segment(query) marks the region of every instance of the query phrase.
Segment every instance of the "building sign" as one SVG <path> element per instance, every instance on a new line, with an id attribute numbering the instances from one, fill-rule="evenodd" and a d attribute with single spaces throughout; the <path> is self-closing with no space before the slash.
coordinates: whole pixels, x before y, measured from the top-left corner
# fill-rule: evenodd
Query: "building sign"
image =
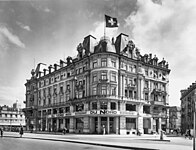
<path id="1" fill-rule="evenodd" d="M 94 110 L 88 111 L 88 114 L 95 115 L 116 115 L 120 114 L 119 111 L 113 110 L 106 110 L 102 109 L 104 110 Z"/>

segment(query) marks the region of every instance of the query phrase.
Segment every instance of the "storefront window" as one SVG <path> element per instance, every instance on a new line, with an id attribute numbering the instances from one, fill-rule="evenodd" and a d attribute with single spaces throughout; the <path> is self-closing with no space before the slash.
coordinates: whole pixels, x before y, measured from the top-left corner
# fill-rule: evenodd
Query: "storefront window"
<path id="1" fill-rule="evenodd" d="M 83 121 L 83 118 L 76 118 L 76 129 L 83 129 L 83 123 L 84 125 Z"/>
<path id="2" fill-rule="evenodd" d="M 126 128 L 127 130 L 136 129 L 136 118 L 126 118 Z"/>

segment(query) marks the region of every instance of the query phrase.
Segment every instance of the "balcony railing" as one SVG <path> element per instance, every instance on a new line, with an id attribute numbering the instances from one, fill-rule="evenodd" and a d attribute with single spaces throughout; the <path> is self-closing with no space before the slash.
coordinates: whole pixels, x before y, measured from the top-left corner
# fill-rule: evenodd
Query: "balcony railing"
<path id="1" fill-rule="evenodd" d="M 165 105 L 165 102 L 163 101 L 151 101 L 151 104 L 154 105 Z"/>

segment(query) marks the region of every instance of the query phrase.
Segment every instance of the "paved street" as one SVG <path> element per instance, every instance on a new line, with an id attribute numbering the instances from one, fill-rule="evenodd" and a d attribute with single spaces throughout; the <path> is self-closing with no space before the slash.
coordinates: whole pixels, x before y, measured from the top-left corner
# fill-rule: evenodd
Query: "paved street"
<path id="1" fill-rule="evenodd" d="M 43 134 L 25 133 L 23 137 L 24 138 L 19 138 L 19 134 L 18 133 L 10 132 L 5 132 L 3 137 L 0 141 L 0 149 L 5 150 L 15 149 L 22 150 L 22 149 L 31 150 L 31 148 L 36 149 L 36 148 L 46 150 L 44 149 L 50 150 L 57 149 L 55 150 L 68 149 L 100 149 L 98 150 L 105 149 L 114 149 L 114 148 L 118 149 L 127 148 L 132 149 L 141 148 L 145 149 L 176 150 L 191 150 L 192 148 L 192 140 L 186 139 L 183 137 L 164 137 L 164 141 L 159 141 L 159 136 L 149 135 L 136 136 L 134 135 L 83 135 L 69 134 L 63 135 Z M 96 146 L 99 145 L 101 146 Z"/>
<path id="2" fill-rule="evenodd" d="M 113 150 L 116 148 L 110 147 L 96 146 L 85 144 L 78 144 L 66 142 L 62 142 L 47 140 L 41 140 L 22 138 L 2 138 L 4 139 L 0 139 L 0 150 L 88 150 L 86 149 L 93 150 Z"/>

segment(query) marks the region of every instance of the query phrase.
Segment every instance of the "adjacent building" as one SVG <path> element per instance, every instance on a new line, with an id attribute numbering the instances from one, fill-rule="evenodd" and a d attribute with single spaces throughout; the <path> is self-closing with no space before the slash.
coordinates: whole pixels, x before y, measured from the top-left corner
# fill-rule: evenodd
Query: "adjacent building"
<path id="1" fill-rule="evenodd" d="M 1 126 L 4 130 L 9 131 L 17 131 L 20 126 L 25 126 L 25 118 L 24 113 L 21 108 L 21 105 L 17 102 L 13 104 L 13 107 L 5 106 L 7 105 L 1 106 L 0 107 L 0 128 Z"/>
<path id="2" fill-rule="evenodd" d="M 101 134 L 105 130 L 107 134 L 113 133 L 120 134 L 135 134 L 137 130 L 143 133 L 150 133 L 153 131 L 159 132 L 162 128 L 164 130 L 169 129 L 169 119 L 168 102 L 169 96 L 168 91 L 170 70 L 167 63 L 164 59 L 158 62 L 158 58 L 149 54 L 141 55 L 139 50 L 135 45 L 132 40 L 128 40 L 128 35 L 121 34 L 116 39 L 112 38 L 111 40 L 107 37 L 103 37 L 97 42 L 95 37 L 90 35 L 84 38 L 83 43 L 80 43 L 77 48 L 78 54 L 76 58 L 68 57 L 66 62 L 60 60 L 60 63 L 52 65 L 42 71 L 39 70 L 41 63 L 38 64 L 36 70 L 31 71 L 31 78 L 25 83 L 26 89 L 26 108 L 24 109 L 26 116 L 27 130 L 52 131 L 59 131 L 65 126 L 71 133 L 96 133 Z"/>
<path id="3" fill-rule="evenodd" d="M 170 130 L 176 131 L 176 130 L 180 131 L 181 129 L 181 107 L 175 106 L 171 106 L 169 109 L 169 126 Z"/>
<path id="4" fill-rule="evenodd" d="M 185 133 L 187 129 L 193 129 L 193 125 L 194 125 L 193 123 L 195 107 L 195 102 L 196 96 L 195 98 L 196 90 L 196 83 L 192 83 L 192 85 L 190 85 L 187 89 L 183 90 L 181 90 L 181 99 L 180 97 L 181 103 L 181 124 L 182 132 Z"/>

